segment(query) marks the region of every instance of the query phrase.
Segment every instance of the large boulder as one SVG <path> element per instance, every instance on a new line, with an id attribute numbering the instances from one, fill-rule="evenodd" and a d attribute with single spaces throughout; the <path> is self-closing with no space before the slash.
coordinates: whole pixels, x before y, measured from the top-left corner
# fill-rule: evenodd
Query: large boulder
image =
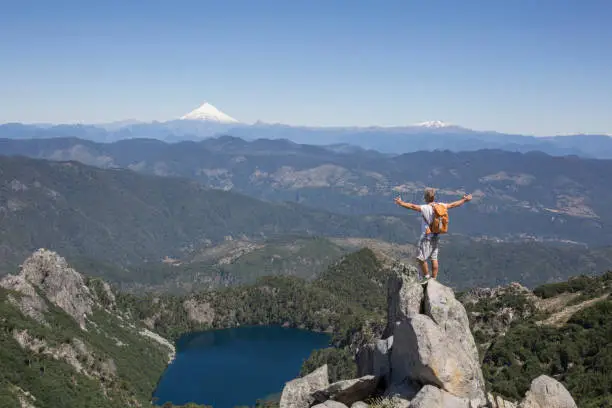
<path id="1" fill-rule="evenodd" d="M 313 393 L 315 400 L 319 402 L 324 402 L 328 400 L 332 400 L 337 401 L 349 406 L 358 401 L 363 400 L 373 394 L 376 390 L 379 382 L 379 378 L 372 375 L 368 375 L 360 378 L 339 381 Z"/>
<path id="2" fill-rule="evenodd" d="M 455 396 L 436 387 L 431 385 L 425 385 L 410 403 L 410 408 L 473 408 L 469 400 Z"/>
<path id="3" fill-rule="evenodd" d="M 418 281 L 418 271 L 412 266 L 402 269 L 395 270 L 391 275 L 388 281 L 388 311 L 386 337 L 393 334 L 392 330 L 396 322 L 405 320 L 409 317 L 420 313 L 422 308 L 422 303 L 424 295 L 423 291 L 423 287 Z"/>
<path id="4" fill-rule="evenodd" d="M 279 408 L 310 408 L 315 401 L 313 393 L 318 390 L 324 389 L 329 386 L 328 366 L 324 365 L 311 373 L 303 377 L 287 382 L 282 392 L 280 401 Z"/>
<path id="5" fill-rule="evenodd" d="M 424 310 L 427 315 L 432 318 L 445 333 L 446 337 L 459 343 L 474 361 L 479 361 L 479 356 L 477 347 L 470 329 L 468 316 L 464 307 L 455 297 L 452 289 L 441 284 L 434 280 L 430 280 L 427 284 L 425 291 L 424 304 Z"/>
<path id="6" fill-rule="evenodd" d="M 478 363 L 457 343 L 452 338 L 448 338 L 446 334 L 428 315 L 414 315 L 404 322 L 398 323 L 394 330 L 394 342 L 391 354 L 391 382 L 397 384 L 408 380 L 423 384 L 430 384 L 442 389 L 456 396 L 476 401 L 479 405 L 485 405 L 486 401 L 481 369 Z"/>
<path id="7" fill-rule="evenodd" d="M 386 380 L 390 372 L 390 353 L 393 342 L 393 336 L 392 336 L 385 339 L 379 340 L 374 343 L 364 345 L 364 346 L 359 349 L 355 357 L 357 368 L 357 376 L 373 375 L 382 379 Z"/>
<path id="8" fill-rule="evenodd" d="M 568 391 L 561 383 L 550 377 L 545 375 L 541 375 L 532 381 L 530 388 L 527 392 L 525 398 L 518 407 L 522 408 L 577 408 L 577 405 Z"/>

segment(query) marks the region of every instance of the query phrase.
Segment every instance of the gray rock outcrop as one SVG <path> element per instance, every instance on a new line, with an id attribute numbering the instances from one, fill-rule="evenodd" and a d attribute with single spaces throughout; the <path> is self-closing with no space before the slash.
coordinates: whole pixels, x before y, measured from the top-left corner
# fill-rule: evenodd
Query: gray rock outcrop
<path id="1" fill-rule="evenodd" d="M 393 327 L 395 322 L 404 320 L 409 317 L 420 313 L 422 308 L 422 303 L 424 296 L 423 287 L 418 281 L 418 271 L 413 267 L 409 267 L 404 270 L 395 272 L 389 279 L 388 284 L 388 308 L 386 336 L 391 336 L 393 333 Z"/>
<path id="2" fill-rule="evenodd" d="M 530 388 L 527 392 L 525 397 L 518 408 L 577 408 L 577 405 L 568 391 L 561 383 L 550 377 L 545 375 L 541 375 L 532 381 Z"/>
<path id="3" fill-rule="evenodd" d="M 202 324 L 210 324 L 214 321 L 215 317 L 215 311 L 212 307 L 209 302 L 199 301 L 195 298 L 191 298 L 183 301 L 183 309 L 187 312 L 189 320 Z"/>
<path id="4" fill-rule="evenodd" d="M 49 310 L 47 304 L 43 298 L 38 294 L 34 286 L 21 275 L 9 275 L 0 280 L 0 287 L 17 292 L 21 295 L 17 298 L 10 294 L 8 298 L 11 303 L 15 304 L 24 315 L 29 317 L 42 324 L 47 324 L 43 315 Z"/>
<path id="5" fill-rule="evenodd" d="M 424 301 L 424 310 L 425 314 L 432 318 L 444 332 L 445 337 L 456 340 L 459 344 L 469 355 L 472 360 L 479 362 L 479 357 L 478 350 L 470 329 L 468 316 L 464 307 L 455 297 L 452 289 L 440 284 L 435 280 L 430 280 L 426 287 Z M 480 379 L 481 383 L 484 380 Z"/>
<path id="6" fill-rule="evenodd" d="M 380 378 L 385 382 L 390 373 L 390 353 L 393 343 L 393 336 L 376 341 L 375 343 L 367 344 L 359 349 L 356 354 L 357 376 L 373 375 Z"/>
<path id="7" fill-rule="evenodd" d="M 92 313 L 94 302 L 93 295 L 85 283 L 83 276 L 70 267 L 65 260 L 56 253 L 45 249 L 39 249 L 22 264 L 20 274 L 15 276 L 10 275 L 3 279 L 2 286 L 15 289 L 30 298 L 29 303 L 30 308 L 21 311 L 28 315 L 37 315 L 36 311 L 42 313 L 45 309 L 42 305 L 40 297 L 29 286 L 36 288 L 42 292 L 48 300 L 63 310 L 78 322 L 81 328 L 85 330 L 85 319 L 87 315 Z"/>
<path id="8" fill-rule="evenodd" d="M 481 371 L 477 361 L 473 360 L 454 339 L 446 337 L 444 331 L 427 315 L 415 315 L 397 324 L 395 329 L 394 344 L 391 356 L 392 375 L 391 379 L 393 383 L 401 383 L 408 380 L 422 384 L 431 384 L 456 396 L 477 401 L 482 405 L 486 403 Z"/>
<path id="9" fill-rule="evenodd" d="M 458 397 L 436 387 L 431 385 L 425 385 L 410 403 L 410 408 L 472 408 L 473 404 L 471 405 L 469 400 Z"/>
<path id="10" fill-rule="evenodd" d="M 315 401 L 313 394 L 317 391 L 327 388 L 329 384 L 328 366 L 324 365 L 311 373 L 303 377 L 295 379 L 286 383 L 281 395 L 279 408 L 310 408 Z M 331 408 L 338 408 L 336 407 L 328 407 Z"/>
<path id="11" fill-rule="evenodd" d="M 379 378 L 373 375 L 369 375 L 360 378 L 340 381 L 336 382 L 321 390 L 318 390 L 312 394 L 318 402 L 324 402 L 331 399 L 332 400 L 337 401 L 349 406 L 358 401 L 365 399 L 371 395 L 376 391 L 379 382 Z"/>

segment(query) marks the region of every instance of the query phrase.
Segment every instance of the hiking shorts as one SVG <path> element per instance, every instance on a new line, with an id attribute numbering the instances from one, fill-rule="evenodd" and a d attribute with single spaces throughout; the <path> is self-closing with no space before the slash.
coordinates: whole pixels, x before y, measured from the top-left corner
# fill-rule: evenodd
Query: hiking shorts
<path id="1" fill-rule="evenodd" d="M 425 261 L 429 259 L 433 260 L 437 260 L 438 256 L 439 248 L 439 235 L 425 235 L 420 238 L 417 244 L 417 259 L 421 261 Z"/>

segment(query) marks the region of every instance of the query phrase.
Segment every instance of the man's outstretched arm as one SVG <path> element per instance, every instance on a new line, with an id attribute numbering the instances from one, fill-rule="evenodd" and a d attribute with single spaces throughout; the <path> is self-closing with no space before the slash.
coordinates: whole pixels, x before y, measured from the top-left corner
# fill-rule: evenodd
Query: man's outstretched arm
<path id="1" fill-rule="evenodd" d="M 470 201 L 472 199 L 472 195 L 470 194 L 465 194 L 463 198 L 454 202 L 447 204 L 447 207 L 448 209 L 458 207 L 462 205 L 466 202 Z"/>
<path id="2" fill-rule="evenodd" d="M 395 200 L 395 203 L 400 206 L 406 208 L 416 211 L 420 212 L 421 210 L 420 206 L 410 203 L 402 201 L 401 198 L 397 197 Z"/>

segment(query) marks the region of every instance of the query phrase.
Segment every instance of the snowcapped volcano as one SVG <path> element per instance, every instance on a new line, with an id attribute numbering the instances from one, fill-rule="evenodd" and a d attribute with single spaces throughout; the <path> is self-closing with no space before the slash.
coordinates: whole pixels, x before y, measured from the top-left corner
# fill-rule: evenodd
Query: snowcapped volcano
<path id="1" fill-rule="evenodd" d="M 226 114 L 222 112 L 212 105 L 206 102 L 199 107 L 187 114 L 181 117 L 180 119 L 185 120 L 197 120 L 208 121 L 227 124 L 230 123 L 239 123 L 239 121 Z"/>
<path id="2" fill-rule="evenodd" d="M 452 126 L 454 125 L 437 120 L 433 121 L 428 121 L 415 124 L 414 126 L 420 127 L 431 128 L 443 128 Z"/>

